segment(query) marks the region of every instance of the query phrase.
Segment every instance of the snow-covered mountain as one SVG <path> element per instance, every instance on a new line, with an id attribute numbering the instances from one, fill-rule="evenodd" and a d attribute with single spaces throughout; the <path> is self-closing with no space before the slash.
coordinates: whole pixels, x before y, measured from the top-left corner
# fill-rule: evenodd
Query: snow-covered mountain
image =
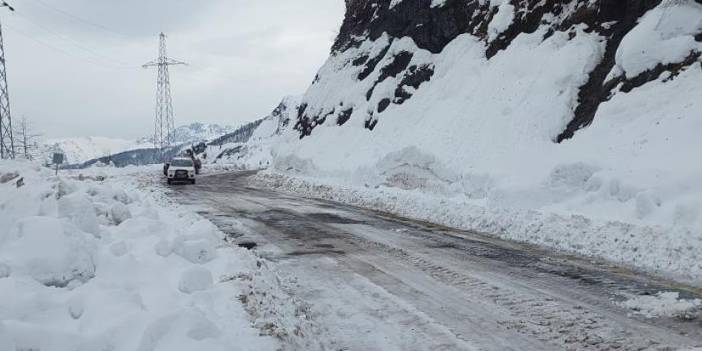
<path id="1" fill-rule="evenodd" d="M 42 147 L 42 153 L 48 160 L 53 152 L 62 152 L 65 156 L 65 162 L 69 164 L 75 164 L 84 162 L 88 160 L 106 156 L 127 150 L 152 147 L 150 145 L 131 140 L 102 137 L 77 137 L 73 138 L 50 139 L 46 141 Z"/>
<path id="2" fill-rule="evenodd" d="M 77 164 L 103 157 L 122 153 L 129 150 L 146 149 L 153 148 L 153 137 L 144 137 L 137 140 L 130 140 L 114 138 L 100 137 L 78 137 L 74 138 L 50 139 L 43 144 L 41 153 L 47 157 L 54 152 L 64 152 L 67 164 Z M 192 124 L 181 126 L 175 129 L 175 139 L 176 144 L 185 144 L 212 140 L 236 130 L 236 128 L 229 126 L 222 126 L 215 124 L 192 123 Z"/>
<path id="3" fill-rule="evenodd" d="M 260 159 L 270 159 L 274 173 L 369 189 L 387 189 L 370 193 L 375 207 L 383 191 L 408 190 L 442 199 L 425 208 L 410 202 L 402 206 L 390 202 L 382 210 L 399 211 L 406 215 L 615 259 L 652 268 L 675 269 L 666 258 L 681 248 L 675 240 L 690 240 L 702 230 L 702 168 L 695 151 L 702 150 L 702 98 L 702 0 L 346 0 L 347 13 L 329 58 L 305 93 L 288 127 L 270 137 Z M 231 153 L 231 162 L 246 165 L 258 156 L 244 154 L 263 143 L 251 141 Z M 438 211 L 447 198 L 459 205 Z M 361 191 L 348 198 L 359 202 Z"/>
<path id="4" fill-rule="evenodd" d="M 174 134 L 174 140 L 175 144 L 181 144 L 199 142 L 212 140 L 221 136 L 232 132 L 236 130 L 236 128 L 231 126 L 221 126 L 217 124 L 195 123 L 181 126 L 176 128 Z M 153 136 L 150 136 L 139 139 L 139 142 L 144 143 L 153 143 Z"/>

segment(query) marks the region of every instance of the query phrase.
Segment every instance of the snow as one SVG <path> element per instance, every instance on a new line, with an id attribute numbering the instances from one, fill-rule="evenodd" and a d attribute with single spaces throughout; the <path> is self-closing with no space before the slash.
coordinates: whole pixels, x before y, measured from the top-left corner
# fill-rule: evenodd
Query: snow
<path id="1" fill-rule="evenodd" d="M 616 60 L 618 67 L 626 73 L 626 77 L 631 78 L 647 70 L 652 69 L 659 64 L 665 64 L 681 62 L 692 52 L 702 52 L 702 43 L 696 41 L 694 35 L 702 32 L 702 4 L 697 3 L 693 0 L 666 0 L 643 16 L 637 26 L 625 36 L 616 54 Z"/>
<path id="2" fill-rule="evenodd" d="M 702 300 L 696 299 L 681 299 L 678 292 L 659 292 L 654 295 L 636 296 L 619 303 L 621 307 L 631 310 L 633 313 L 642 315 L 647 318 L 684 316 L 686 313 L 690 313 L 702 306 Z"/>
<path id="3" fill-rule="evenodd" d="M 515 16 L 515 8 L 507 1 L 503 1 L 498 7 L 498 12 L 494 16 L 488 26 L 488 41 L 490 42 L 494 40 L 499 37 L 499 35 L 509 28 L 513 21 Z"/>
<path id="4" fill-rule="evenodd" d="M 199 291 L 203 291 L 211 288 L 213 284 L 213 280 L 211 272 L 204 268 L 195 266 L 188 269 L 182 273 L 178 287 L 180 291 L 189 294 Z"/>
<path id="5" fill-rule="evenodd" d="M 0 161 L 0 175 L 16 173 L 24 180 L 24 185 L 17 188 L 15 180 L 0 184 L 0 256 L 0 299 L 4 302 L 0 310 L 0 350 L 278 350 L 293 345 L 314 345 L 303 349 L 320 349 L 327 341 L 319 328 L 310 319 L 300 319 L 294 312 L 300 306 L 286 293 L 280 279 L 251 252 L 225 244 L 224 234 L 202 218 L 162 199 L 162 191 L 150 182 L 148 174 L 159 175 L 157 167 L 117 169 L 109 167 L 83 170 L 82 174 L 66 172 L 57 177 L 49 170 L 27 162 Z M 260 303 L 254 307 L 238 300 L 242 295 Z M 277 335 L 264 331 L 263 324 L 277 328 Z M 266 315 L 257 315 L 262 308 L 268 310 Z"/>
<path id="6" fill-rule="evenodd" d="M 397 5 L 403 1 L 401 0 L 391 0 L 389 7 L 391 9 L 395 7 Z"/>

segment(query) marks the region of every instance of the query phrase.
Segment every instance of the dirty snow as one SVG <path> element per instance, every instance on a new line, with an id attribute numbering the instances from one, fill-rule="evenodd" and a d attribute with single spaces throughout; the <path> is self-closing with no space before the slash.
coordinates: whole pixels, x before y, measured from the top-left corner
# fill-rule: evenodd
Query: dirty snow
<path id="1" fill-rule="evenodd" d="M 681 299 L 678 292 L 660 292 L 654 295 L 642 296 L 637 296 L 619 303 L 620 306 L 630 310 L 636 314 L 641 314 L 647 318 L 662 317 L 660 316 L 671 317 L 679 316 L 683 317 L 687 313 L 691 313 L 702 306 L 702 301 L 698 299 Z"/>

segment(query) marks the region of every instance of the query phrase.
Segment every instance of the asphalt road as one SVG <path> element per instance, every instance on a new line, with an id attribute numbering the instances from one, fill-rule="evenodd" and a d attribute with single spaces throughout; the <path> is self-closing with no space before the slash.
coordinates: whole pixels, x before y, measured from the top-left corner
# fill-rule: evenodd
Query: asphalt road
<path id="1" fill-rule="evenodd" d="M 289 293 L 309 303 L 316 319 L 334 341 L 335 349 L 348 350 L 673 350 L 702 345 L 702 311 L 683 316 L 647 318 L 620 307 L 617 302 L 632 296 L 649 295 L 664 291 L 677 291 L 684 298 L 702 298 L 700 291 L 603 263 L 546 251 L 532 246 L 507 242 L 479 234 L 442 227 L 328 201 L 303 198 L 250 186 L 250 171 L 200 177 L 197 185 L 172 186 L 167 192 L 177 201 L 192 206 L 226 233 L 233 242 L 253 245 L 261 256 L 273 262 L 278 274 L 295 282 Z"/>

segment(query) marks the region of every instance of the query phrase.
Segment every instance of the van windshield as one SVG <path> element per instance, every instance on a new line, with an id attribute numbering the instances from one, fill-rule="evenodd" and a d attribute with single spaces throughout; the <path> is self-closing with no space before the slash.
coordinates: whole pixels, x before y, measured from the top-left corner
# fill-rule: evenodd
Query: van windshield
<path id="1" fill-rule="evenodd" d="M 186 159 L 177 159 L 172 161 L 171 165 L 175 167 L 193 167 L 193 163 L 192 160 Z"/>

